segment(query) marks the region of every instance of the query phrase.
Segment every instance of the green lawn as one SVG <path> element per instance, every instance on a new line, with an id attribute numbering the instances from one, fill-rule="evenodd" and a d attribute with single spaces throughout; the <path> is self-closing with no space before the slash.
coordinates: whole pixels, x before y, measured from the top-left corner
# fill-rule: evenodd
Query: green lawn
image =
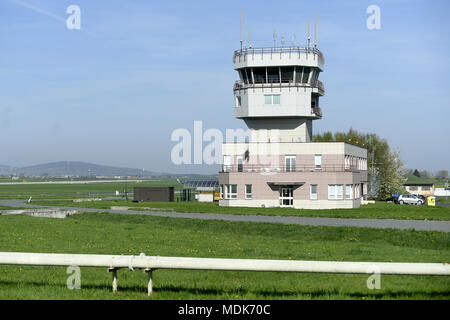
<path id="1" fill-rule="evenodd" d="M 27 199 L 31 196 L 35 199 L 45 199 L 51 198 L 55 199 L 68 198 L 87 198 L 90 196 L 102 196 L 103 193 L 108 193 L 108 197 L 114 194 L 116 190 L 124 192 L 126 188 L 129 192 L 133 192 L 133 187 L 158 186 L 173 186 L 178 189 L 183 187 L 182 185 L 171 179 L 165 179 L 163 180 L 144 181 L 139 183 L 133 182 L 104 182 L 85 184 L 31 184 L 9 185 L 0 185 L 0 199 Z"/>
<path id="2" fill-rule="evenodd" d="M 446 233 L 357 228 L 314 227 L 272 224 L 211 221 L 100 213 L 87 213 L 68 217 L 64 219 L 38 218 L 27 216 L 0 216 L 0 251 L 109 254 L 129 254 L 138 255 L 142 252 L 148 255 L 275 259 L 351 261 L 436 262 L 450 262 L 450 235 Z M 369 290 L 366 286 L 367 275 L 308 274 L 171 270 L 156 270 L 154 274 L 154 293 L 151 299 L 448 299 L 450 295 L 450 277 L 426 276 L 405 276 L 381 275 L 381 290 Z M 134 272 L 123 269 L 118 272 L 119 286 L 117 294 L 111 293 L 111 275 L 103 268 L 81 268 L 81 290 L 70 290 L 66 288 L 67 275 L 65 267 L 11 266 L 0 266 L 0 299 L 146 299 L 146 276 L 141 269 Z"/>
<path id="3" fill-rule="evenodd" d="M 381 202 L 365 205 L 360 208 L 348 209 L 338 209 L 316 210 L 285 208 L 262 208 L 226 207 L 220 206 L 216 203 L 182 202 L 149 202 L 135 203 L 131 201 L 119 200 L 108 200 L 93 202 L 87 202 L 75 203 L 69 200 L 61 200 L 57 201 L 33 201 L 33 204 L 53 206 L 71 206 L 87 208 L 110 209 L 111 206 L 128 206 L 139 209 L 143 207 L 158 208 L 172 208 L 178 212 L 211 213 L 250 215 L 262 215 L 312 217 L 356 218 L 404 219 L 419 220 L 450 220 L 450 207 L 436 207 L 405 205 L 398 205 L 391 203 Z"/>

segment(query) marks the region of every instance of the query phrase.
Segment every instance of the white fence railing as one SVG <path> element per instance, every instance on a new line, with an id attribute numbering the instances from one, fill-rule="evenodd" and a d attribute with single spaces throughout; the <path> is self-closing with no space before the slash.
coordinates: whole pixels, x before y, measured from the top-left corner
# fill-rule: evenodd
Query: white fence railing
<path id="1" fill-rule="evenodd" d="M 127 255 L 64 254 L 5 252 L 0 252 L 0 264 L 9 265 L 65 266 L 92 267 L 104 267 L 111 271 L 113 276 L 113 291 L 117 291 L 117 270 L 121 268 L 138 269 L 144 269 L 148 274 L 148 295 L 152 294 L 152 271 L 158 269 L 216 270 L 233 271 L 252 271 L 285 272 L 326 273 L 339 273 L 372 274 L 376 269 L 376 273 L 383 274 L 412 275 L 450 275 L 450 263 L 404 263 L 382 262 L 345 262 L 323 261 L 275 260 L 245 259 L 207 258 L 147 256 L 143 254 L 139 256 Z"/>

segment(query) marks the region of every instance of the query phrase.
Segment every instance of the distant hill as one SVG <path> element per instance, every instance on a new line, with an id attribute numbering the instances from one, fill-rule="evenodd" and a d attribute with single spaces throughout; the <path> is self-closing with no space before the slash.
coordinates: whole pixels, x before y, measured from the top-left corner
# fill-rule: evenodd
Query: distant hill
<path id="1" fill-rule="evenodd" d="M 5 165 L 0 165 L 0 175 L 16 175 L 39 176 L 58 176 L 65 175 L 85 177 L 92 176 L 142 176 L 144 172 L 144 176 L 165 177 L 180 177 L 180 176 L 200 178 L 205 177 L 209 177 L 209 175 L 193 174 L 175 174 L 154 172 L 140 169 L 121 167 L 117 167 L 101 165 L 91 163 L 75 161 L 62 161 L 23 167 L 13 167 Z"/>
<path id="2" fill-rule="evenodd" d="M 13 167 L 5 165 L 0 165 L 0 175 L 5 175 L 10 173 L 10 172 L 13 168 Z"/>
<path id="3" fill-rule="evenodd" d="M 21 174 L 38 176 L 49 175 L 57 175 L 96 176 L 104 176 L 125 175 L 142 176 L 142 170 L 129 168 L 115 167 L 75 161 L 63 161 L 61 162 L 55 162 L 24 167 L 19 168 L 15 168 L 16 174 L 23 175 Z M 146 172 L 146 175 L 152 175 L 152 172 Z"/>

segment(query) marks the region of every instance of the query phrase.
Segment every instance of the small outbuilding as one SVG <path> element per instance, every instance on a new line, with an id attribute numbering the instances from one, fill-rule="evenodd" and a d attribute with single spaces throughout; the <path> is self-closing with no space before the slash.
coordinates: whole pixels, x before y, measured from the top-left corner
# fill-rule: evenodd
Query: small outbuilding
<path id="1" fill-rule="evenodd" d="M 133 202 L 174 202 L 174 187 L 134 187 L 134 193 Z"/>
<path id="2" fill-rule="evenodd" d="M 435 187 L 433 183 L 414 182 L 416 183 L 404 183 L 403 186 L 405 187 L 406 191 L 410 193 L 411 194 L 418 194 L 426 196 L 431 196 L 433 195 L 435 191 Z"/>

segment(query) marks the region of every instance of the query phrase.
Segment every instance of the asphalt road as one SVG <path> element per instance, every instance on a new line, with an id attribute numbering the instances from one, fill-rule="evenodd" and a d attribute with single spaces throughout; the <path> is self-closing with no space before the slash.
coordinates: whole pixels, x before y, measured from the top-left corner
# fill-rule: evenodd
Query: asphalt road
<path id="1" fill-rule="evenodd" d="M 326 226 L 343 227 L 361 227 L 386 229 L 386 228 L 407 230 L 412 229 L 419 231 L 431 231 L 450 232 L 450 221 L 445 221 L 405 220 L 383 219 L 358 219 L 336 218 L 293 217 L 265 216 L 239 215 L 225 214 L 189 213 L 165 212 L 152 212 L 124 210 L 97 209 L 68 207 L 57 207 L 62 209 L 77 210 L 87 212 L 94 212 L 103 211 L 112 213 L 145 215 L 178 218 L 190 218 L 206 220 L 218 220 L 244 222 L 267 223 L 277 223 L 295 225 Z M 0 200 L 0 205 L 4 206 L 15 207 L 40 208 L 49 206 L 41 206 L 29 204 L 24 200 Z"/>

